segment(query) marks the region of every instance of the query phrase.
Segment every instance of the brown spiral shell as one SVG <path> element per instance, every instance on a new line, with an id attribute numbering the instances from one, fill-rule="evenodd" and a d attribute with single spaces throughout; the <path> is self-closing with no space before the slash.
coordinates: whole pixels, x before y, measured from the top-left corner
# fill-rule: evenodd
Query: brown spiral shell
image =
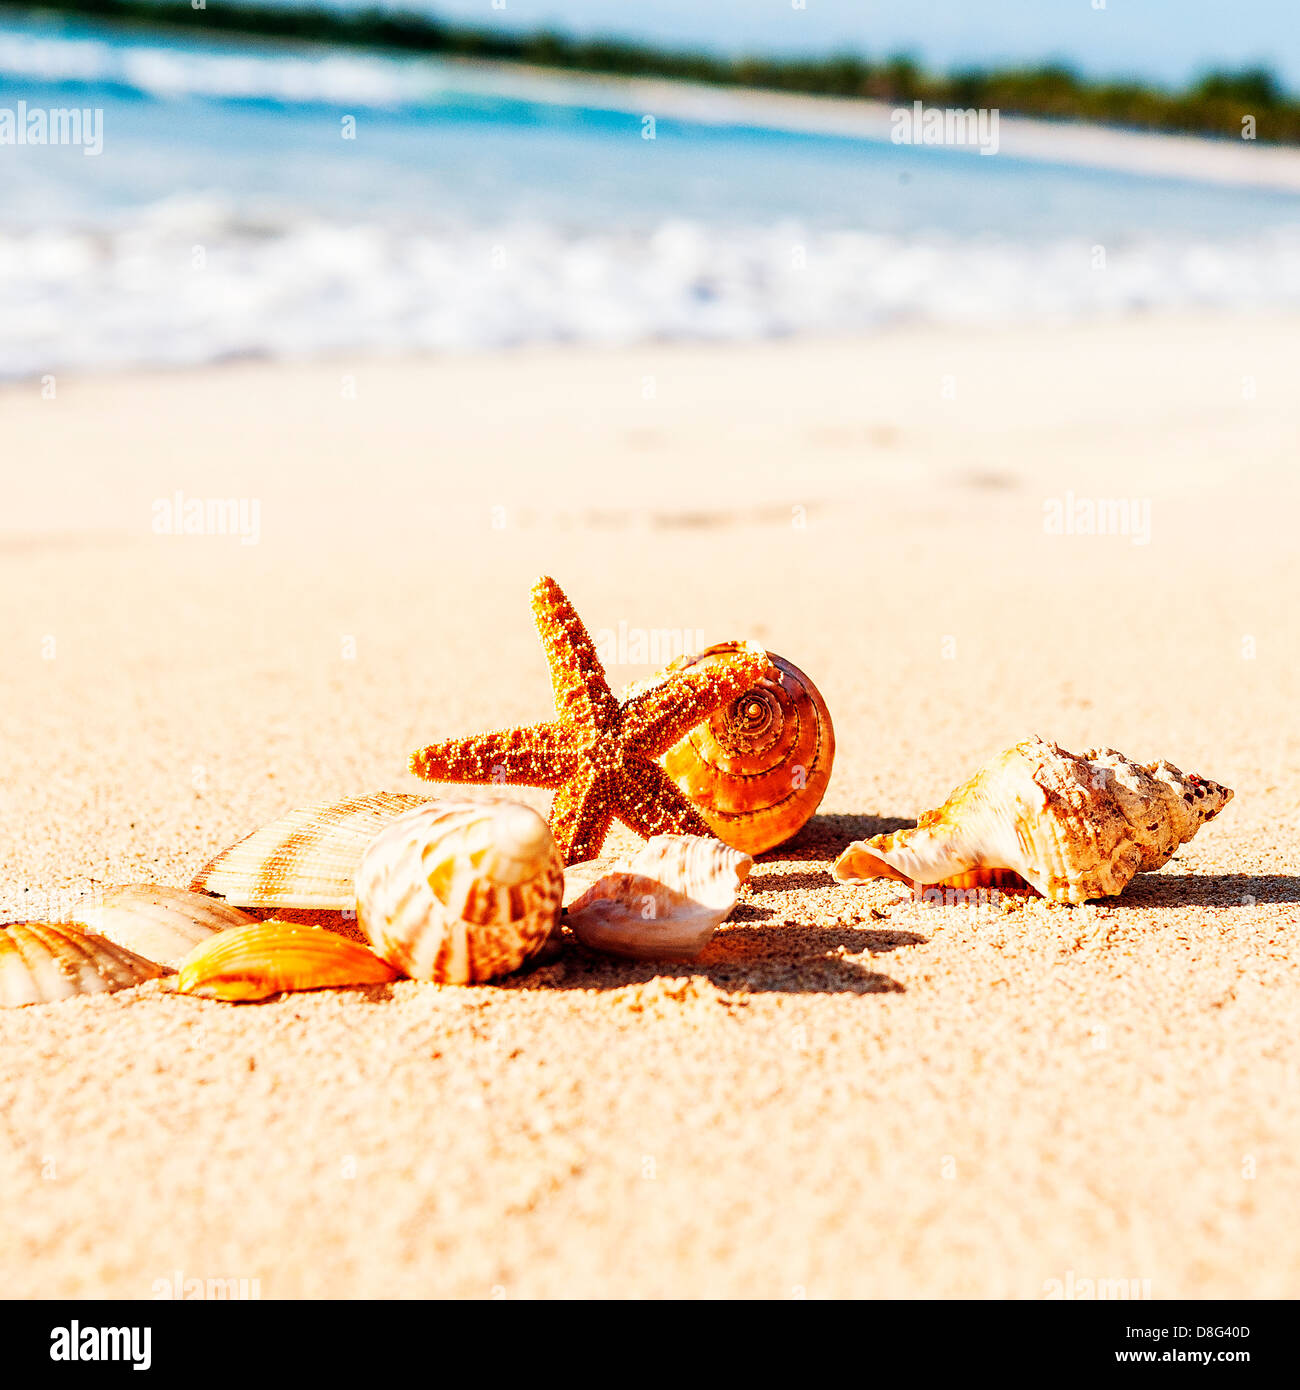
<path id="1" fill-rule="evenodd" d="M 663 756 L 666 773 L 697 808 L 715 835 L 731 846 L 752 856 L 790 839 L 812 816 L 823 798 L 831 773 L 836 744 L 828 707 L 810 679 L 790 662 L 770 652 L 770 660 L 780 673 L 780 681 L 765 679 L 690 731 Z M 735 648 L 736 643 L 720 643 L 695 656 L 680 658 L 669 670 L 716 662 Z"/>

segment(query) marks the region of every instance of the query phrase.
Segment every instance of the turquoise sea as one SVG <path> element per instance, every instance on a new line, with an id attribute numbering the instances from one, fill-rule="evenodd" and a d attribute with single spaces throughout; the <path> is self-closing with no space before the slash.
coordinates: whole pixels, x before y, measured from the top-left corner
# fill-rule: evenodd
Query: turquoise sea
<path id="1" fill-rule="evenodd" d="M 946 149 L 659 116 L 649 140 L 643 111 L 583 105 L 562 85 L 541 97 L 501 73 L 433 60 L 228 40 L 210 44 L 54 21 L 0 24 L 0 139 L 4 112 L 70 110 L 99 113 L 103 147 L 0 143 L 0 378 L 23 378 L 59 369 L 202 363 L 236 358 L 494 349 L 523 343 L 711 339 L 876 332 L 898 322 L 1054 321 L 1166 309 L 1260 309 L 1300 306 L 1300 196 L 1043 164 Z"/>

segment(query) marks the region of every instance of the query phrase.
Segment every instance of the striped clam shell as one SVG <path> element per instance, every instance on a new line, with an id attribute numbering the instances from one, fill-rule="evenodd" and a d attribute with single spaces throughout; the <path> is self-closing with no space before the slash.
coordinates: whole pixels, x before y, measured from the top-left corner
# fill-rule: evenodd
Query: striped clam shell
<path id="1" fill-rule="evenodd" d="M 567 923 L 584 946 L 611 954 L 638 959 L 695 959 L 736 904 L 738 890 L 754 864 L 751 856 L 710 838 L 688 835 L 662 835 L 651 838 L 640 851 L 619 863 L 567 906 Z"/>
<path id="2" fill-rule="evenodd" d="M 430 798 L 403 793 L 384 792 L 296 809 L 252 833 L 218 855 L 196 875 L 190 886 L 191 890 L 219 897 L 239 907 L 348 911 L 355 906 L 354 876 L 366 848 L 379 832 L 412 809 L 429 804 Z"/>
<path id="3" fill-rule="evenodd" d="M 405 814 L 381 832 L 367 850 L 356 875 L 358 923 L 381 957 L 415 979 L 462 984 L 479 982 L 513 972 L 542 949 L 559 922 L 563 890 L 563 861 L 544 818 L 518 802 L 453 800 L 439 800 Z"/>
<path id="4" fill-rule="evenodd" d="M 361 944 L 327 929 L 271 919 L 216 934 L 195 947 L 181 964 L 176 991 L 235 1002 L 260 1000 L 286 992 L 390 982 L 400 977 L 398 972 Z"/>
<path id="5" fill-rule="evenodd" d="M 147 959 L 174 969 L 197 944 L 228 928 L 250 924 L 254 920 L 248 914 L 203 894 L 162 885 L 126 885 L 107 890 L 96 905 L 78 910 L 78 920 L 103 937 Z"/>
<path id="6" fill-rule="evenodd" d="M 52 1002 L 90 993 L 105 993 L 133 986 L 168 973 L 161 966 L 71 923 L 12 922 L 0 927 L 0 1008 Z"/>

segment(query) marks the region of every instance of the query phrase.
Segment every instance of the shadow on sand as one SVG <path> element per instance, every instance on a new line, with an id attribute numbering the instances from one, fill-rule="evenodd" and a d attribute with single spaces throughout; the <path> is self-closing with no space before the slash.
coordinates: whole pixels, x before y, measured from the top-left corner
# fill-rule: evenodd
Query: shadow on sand
<path id="1" fill-rule="evenodd" d="M 1164 907 L 1224 907 L 1246 909 L 1269 903 L 1300 903 L 1300 876 L 1288 874 L 1183 874 L 1164 872 L 1137 875 L 1119 896 L 1098 901 L 1107 907 L 1121 909 L 1145 909 Z"/>

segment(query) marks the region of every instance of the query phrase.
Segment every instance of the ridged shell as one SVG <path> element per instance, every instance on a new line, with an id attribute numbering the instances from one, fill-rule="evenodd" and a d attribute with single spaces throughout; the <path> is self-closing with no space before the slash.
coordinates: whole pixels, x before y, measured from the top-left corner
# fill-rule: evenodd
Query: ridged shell
<path id="1" fill-rule="evenodd" d="M 748 854 L 758 854 L 790 839 L 813 816 L 826 791 L 834 760 L 835 736 L 829 712 L 815 685 L 801 670 L 782 657 L 768 653 L 781 678 L 763 680 L 690 731 L 663 758 L 664 770 L 698 809 L 711 830 L 726 843 Z M 715 662 L 736 649 L 736 643 L 721 643 L 671 664 L 667 672 Z"/>
<path id="2" fill-rule="evenodd" d="M 130 987 L 168 973 L 163 967 L 105 939 L 69 923 L 13 922 L 0 927 L 0 1007 L 13 1007 L 57 1001 L 88 993 L 104 993 Z"/>
<path id="3" fill-rule="evenodd" d="M 1233 797 L 1230 789 L 1181 771 L 1167 760 L 1142 766 L 1107 748 L 1077 756 L 1039 738 L 1030 738 L 1005 751 L 954 792 L 939 809 L 923 813 L 916 827 L 850 845 L 835 863 L 835 878 L 850 883 L 883 877 L 930 886 L 973 871 L 1013 870 L 1047 898 L 1072 904 L 1120 893 L 1136 873 L 1160 867 Z"/>
<path id="4" fill-rule="evenodd" d="M 276 909 L 352 910 L 355 901 L 354 876 L 365 850 L 379 832 L 412 809 L 429 804 L 430 798 L 403 793 L 384 792 L 296 809 L 247 836 L 217 856 L 192 880 L 191 890 L 221 897 L 237 906 Z"/>
<path id="5" fill-rule="evenodd" d="M 752 867 L 752 857 L 715 840 L 689 835 L 655 835 L 640 851 L 600 879 L 567 907 L 567 922 L 581 942 L 591 948 L 636 959 L 695 959 L 736 904 L 737 891 Z"/>
<path id="6" fill-rule="evenodd" d="M 255 920 L 243 911 L 203 894 L 161 885 L 126 885 L 107 890 L 95 906 L 78 909 L 78 918 L 98 934 L 148 959 L 174 969 L 195 946 L 220 930 L 251 924 Z"/>
<path id="7" fill-rule="evenodd" d="M 414 978 L 449 983 L 476 983 L 513 972 L 541 949 L 558 924 L 563 890 L 563 861 L 545 820 L 529 807 L 510 801 L 437 800 L 401 817 L 382 832 L 368 848 L 356 875 L 358 922 L 380 956 Z"/>
<path id="8" fill-rule="evenodd" d="M 181 964 L 177 982 L 177 992 L 236 1002 L 256 1001 L 281 993 L 389 982 L 400 977 L 398 972 L 360 943 L 323 928 L 270 920 L 218 933 L 195 947 Z"/>

